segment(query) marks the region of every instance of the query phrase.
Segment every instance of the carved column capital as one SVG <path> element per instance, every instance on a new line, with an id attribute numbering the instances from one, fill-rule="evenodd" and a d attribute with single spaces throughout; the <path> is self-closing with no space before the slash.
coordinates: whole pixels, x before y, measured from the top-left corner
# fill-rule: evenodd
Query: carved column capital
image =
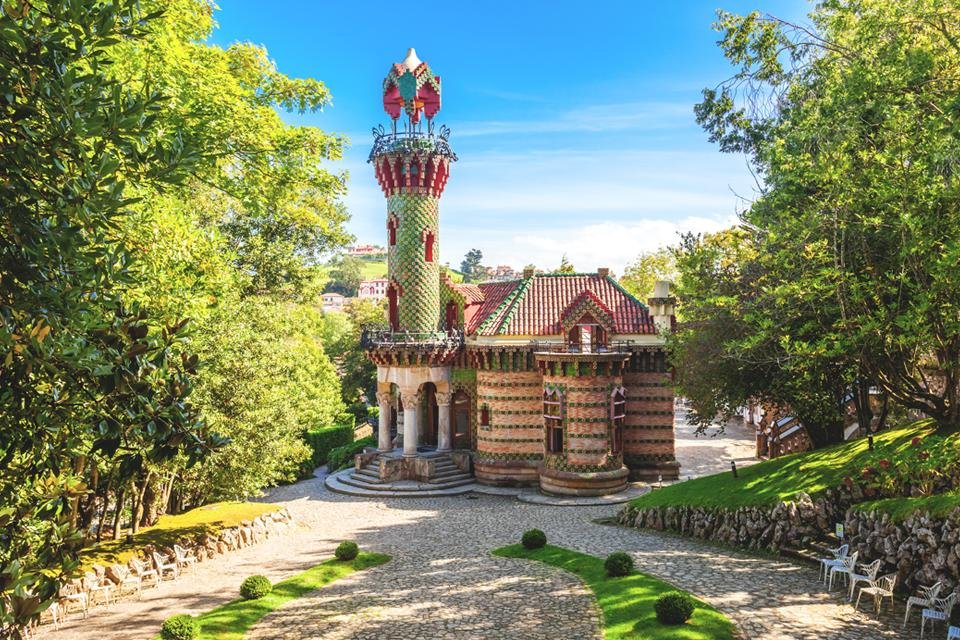
<path id="1" fill-rule="evenodd" d="M 376 397 L 378 404 L 383 405 L 385 404 L 390 405 L 392 398 L 392 394 L 388 391 L 381 391 L 376 393 Z"/>
<path id="2" fill-rule="evenodd" d="M 437 392 L 435 395 L 436 401 L 438 406 L 446 406 L 450 404 L 452 398 L 452 394 L 448 392 Z"/>

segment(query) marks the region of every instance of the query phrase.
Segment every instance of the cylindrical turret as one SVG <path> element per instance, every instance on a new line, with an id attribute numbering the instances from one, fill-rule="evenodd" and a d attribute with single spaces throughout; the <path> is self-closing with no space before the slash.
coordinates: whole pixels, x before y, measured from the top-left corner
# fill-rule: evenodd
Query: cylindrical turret
<path id="1" fill-rule="evenodd" d="M 383 83 L 384 108 L 392 120 L 391 132 L 385 132 L 382 127 L 374 130 L 375 141 L 369 160 L 374 166 L 376 176 L 387 199 L 388 292 L 388 315 L 392 331 L 435 332 L 440 326 L 439 201 L 449 174 L 450 162 L 457 160 L 448 143 L 449 130 L 444 126 L 434 135 L 433 118 L 440 109 L 440 77 L 434 75 L 427 64 L 418 59 L 414 50 L 410 49 L 405 60 L 393 66 Z M 403 113 L 407 115 L 402 131 L 397 131 L 397 122 Z M 427 132 L 422 131 L 421 114 L 427 118 Z"/>

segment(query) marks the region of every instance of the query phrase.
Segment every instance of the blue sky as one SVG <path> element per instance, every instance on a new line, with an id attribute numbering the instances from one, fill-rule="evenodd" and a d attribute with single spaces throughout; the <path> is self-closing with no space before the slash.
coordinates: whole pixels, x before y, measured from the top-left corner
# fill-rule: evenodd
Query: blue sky
<path id="1" fill-rule="evenodd" d="M 441 203 L 441 261 L 457 266 L 468 248 L 481 248 L 486 264 L 556 268 L 564 252 L 579 271 L 608 265 L 618 273 L 641 252 L 675 242 L 679 231 L 710 231 L 726 226 L 756 189 L 743 157 L 720 154 L 695 122 L 692 109 L 704 87 L 715 85 L 732 73 L 716 44 L 719 35 L 710 29 L 717 8 L 744 13 L 754 9 L 799 21 L 811 8 L 802 0 L 622 2 L 475 2 L 417 3 L 221 0 L 213 42 L 224 46 L 240 40 L 264 45 L 285 74 L 323 80 L 333 93 L 333 105 L 313 115 L 284 114 L 291 123 L 313 125 L 348 136 L 352 144 L 339 168 L 349 172 L 350 229 L 360 242 L 384 243 L 384 201 L 366 159 L 371 144 L 370 127 L 390 122 L 381 105 L 381 82 L 391 63 L 402 60 L 409 46 L 443 78 L 443 108 L 436 120 L 452 128 L 451 142 L 459 156 Z"/>

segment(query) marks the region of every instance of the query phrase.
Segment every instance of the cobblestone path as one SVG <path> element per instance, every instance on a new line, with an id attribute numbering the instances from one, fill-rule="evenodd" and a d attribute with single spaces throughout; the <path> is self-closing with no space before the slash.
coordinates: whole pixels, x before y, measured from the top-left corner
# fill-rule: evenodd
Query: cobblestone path
<path id="1" fill-rule="evenodd" d="M 286 504 L 302 525 L 291 533 L 198 566 L 196 577 L 164 585 L 164 590 L 146 592 L 142 602 L 129 601 L 96 610 L 87 621 L 75 620 L 60 632 L 45 637 L 84 640 L 152 638 L 164 617 L 181 612 L 198 613 L 234 598 L 242 576 L 262 572 L 274 579 L 295 573 L 329 556 L 341 540 L 354 539 L 364 548 L 393 555 L 391 563 L 353 575 L 294 602 L 264 618 L 247 636 L 263 640 L 351 639 L 494 638 L 573 640 L 598 637 L 599 616 L 588 592 L 570 574 L 537 563 L 490 557 L 489 550 L 517 540 L 526 528 L 541 527 L 552 542 L 600 556 L 623 549 L 635 557 L 638 568 L 691 591 L 727 613 L 741 628 L 745 639 L 873 640 L 879 638 L 917 638 L 919 620 L 901 635 L 898 626 L 854 610 L 839 593 L 827 594 L 817 582 L 815 569 L 772 558 L 759 558 L 684 538 L 598 524 L 593 520 L 614 515 L 617 507 L 548 507 L 495 496 L 374 500 L 327 493 L 319 479 L 275 490 L 269 499 Z"/>

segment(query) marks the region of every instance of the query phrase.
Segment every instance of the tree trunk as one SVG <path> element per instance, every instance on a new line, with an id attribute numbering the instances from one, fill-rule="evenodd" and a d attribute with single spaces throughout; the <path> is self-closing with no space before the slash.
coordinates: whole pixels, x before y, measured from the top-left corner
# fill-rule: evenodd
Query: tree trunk
<path id="1" fill-rule="evenodd" d="M 103 493 L 101 507 L 99 513 L 97 532 L 97 543 L 101 542 L 106 518 L 107 509 L 113 481 L 113 477 L 111 475 L 108 479 L 106 487 Z"/>
<path id="2" fill-rule="evenodd" d="M 113 540 L 119 540 L 121 535 L 120 532 L 120 527 L 125 490 L 123 486 L 120 486 L 117 491 L 115 502 L 115 506 L 112 537 Z"/>
<path id="3" fill-rule="evenodd" d="M 131 497 L 132 503 L 131 529 L 133 534 L 138 533 L 143 515 L 143 511 L 144 497 L 151 480 L 152 475 L 152 471 L 148 471 L 142 482 L 142 484 L 138 487 L 135 481 L 133 482 L 134 491 Z"/>

